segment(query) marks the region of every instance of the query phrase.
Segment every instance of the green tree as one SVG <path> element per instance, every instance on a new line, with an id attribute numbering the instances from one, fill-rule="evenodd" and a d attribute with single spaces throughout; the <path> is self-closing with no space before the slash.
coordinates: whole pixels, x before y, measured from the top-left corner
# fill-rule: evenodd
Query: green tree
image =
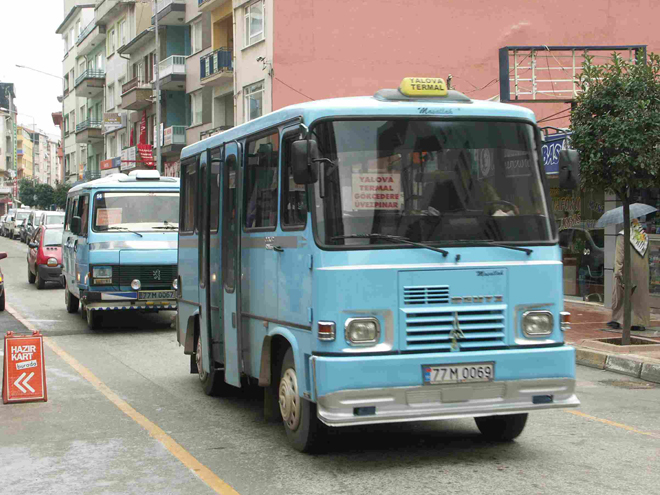
<path id="1" fill-rule="evenodd" d="M 70 184 L 57 182 L 54 190 L 53 197 L 53 202 L 58 208 L 63 209 L 65 208 L 66 204 L 67 193 L 71 186 Z"/>
<path id="2" fill-rule="evenodd" d="M 24 205 L 31 206 L 35 205 L 34 194 L 35 196 L 35 182 L 31 179 L 25 178 L 19 179 L 19 199 Z"/>
<path id="3" fill-rule="evenodd" d="M 597 65 L 593 63 L 593 58 L 585 55 L 583 70 L 578 80 L 581 91 L 571 112 L 572 145 L 579 151 L 580 159 L 581 189 L 586 190 L 603 190 L 616 195 L 624 208 L 624 239 L 630 239 L 630 202 L 635 191 L 645 188 L 657 187 L 660 176 L 660 55 L 650 54 L 647 61 L 639 51 L 635 62 L 625 60 L 615 53 L 608 65 Z M 624 253 L 624 322 L 622 336 L 622 345 L 630 345 L 631 303 L 630 243 L 626 242 Z"/>
<path id="4" fill-rule="evenodd" d="M 35 193 L 37 197 L 36 203 L 39 208 L 44 209 L 50 209 L 50 206 L 53 204 L 54 190 L 49 184 L 37 184 L 35 187 Z"/>

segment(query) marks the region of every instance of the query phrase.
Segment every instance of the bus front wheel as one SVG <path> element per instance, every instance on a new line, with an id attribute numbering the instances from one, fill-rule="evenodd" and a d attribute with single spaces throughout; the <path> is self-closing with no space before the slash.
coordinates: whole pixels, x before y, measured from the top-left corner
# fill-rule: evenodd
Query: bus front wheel
<path id="1" fill-rule="evenodd" d="M 316 405 L 300 396 L 298 385 L 298 379 L 292 349 L 289 347 L 282 362 L 278 392 L 278 399 L 280 411 L 287 436 L 293 447 L 300 452 L 312 452 L 319 443 L 323 427 L 317 417 L 316 412 Z"/>
<path id="2" fill-rule="evenodd" d="M 528 416 L 527 412 L 523 414 L 518 414 L 494 416 L 482 417 L 474 417 L 476 424 L 483 436 L 492 441 L 506 442 L 511 441 L 518 437 L 522 432 L 525 426 Z"/>
<path id="3" fill-rule="evenodd" d="M 196 351 L 194 357 L 196 364 L 199 380 L 206 395 L 213 396 L 221 396 L 225 387 L 224 376 L 224 370 L 215 369 L 212 362 L 210 369 L 211 371 L 207 373 L 204 369 L 203 364 L 203 356 L 201 338 L 197 335 Z"/>

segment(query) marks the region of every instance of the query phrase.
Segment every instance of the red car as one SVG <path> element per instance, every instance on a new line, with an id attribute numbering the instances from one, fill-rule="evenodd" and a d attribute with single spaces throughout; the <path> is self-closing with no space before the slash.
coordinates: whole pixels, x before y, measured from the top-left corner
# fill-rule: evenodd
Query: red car
<path id="1" fill-rule="evenodd" d="M 37 289 L 44 289 L 46 281 L 52 281 L 62 285 L 62 240 L 63 230 L 62 226 L 51 226 L 43 225 L 36 229 L 33 235 L 29 238 L 28 243 L 29 248 L 27 257 L 28 267 L 28 282 L 32 284 L 36 281 Z"/>

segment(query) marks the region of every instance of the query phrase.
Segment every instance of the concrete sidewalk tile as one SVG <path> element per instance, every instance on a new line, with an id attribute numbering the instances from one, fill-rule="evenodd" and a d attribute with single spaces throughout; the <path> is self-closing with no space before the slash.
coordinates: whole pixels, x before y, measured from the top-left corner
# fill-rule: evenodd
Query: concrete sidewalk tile
<path id="1" fill-rule="evenodd" d="M 605 365 L 606 370 L 615 372 L 635 377 L 640 377 L 643 362 L 631 358 L 627 356 L 619 355 L 608 355 Z"/>
<path id="2" fill-rule="evenodd" d="M 599 369 L 605 369 L 608 354 L 594 350 L 576 347 L 576 362 L 577 364 L 591 367 Z"/>
<path id="3" fill-rule="evenodd" d="M 640 378 L 652 382 L 656 383 L 660 383 L 660 364 L 649 363 L 643 363 L 641 370 Z"/>

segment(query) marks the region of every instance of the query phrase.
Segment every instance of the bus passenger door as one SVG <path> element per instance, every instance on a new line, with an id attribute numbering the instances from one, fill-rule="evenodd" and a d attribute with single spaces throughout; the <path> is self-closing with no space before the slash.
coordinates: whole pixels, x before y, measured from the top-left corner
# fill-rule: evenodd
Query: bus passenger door
<path id="1" fill-rule="evenodd" d="M 224 336 L 224 348 L 225 382 L 238 387 L 242 386 L 240 380 L 242 369 L 242 348 L 240 336 L 241 320 L 238 306 L 240 299 L 240 235 L 238 186 L 239 182 L 238 177 L 241 149 L 238 143 L 234 142 L 225 146 L 225 157 L 222 169 L 221 180 L 221 200 L 222 204 L 221 241 L 222 313 Z"/>
<path id="2" fill-rule="evenodd" d="M 224 342 L 222 312 L 222 286 L 220 266 L 221 260 L 220 231 L 219 225 L 220 209 L 220 172 L 222 165 L 223 148 L 217 148 L 210 151 L 210 159 L 208 177 L 209 197 L 207 210 L 209 219 L 208 232 L 208 254 L 207 258 L 208 268 L 207 275 L 208 279 L 207 284 L 208 301 L 207 314 L 207 321 L 210 326 L 209 333 L 212 343 L 212 358 L 217 363 L 224 363 Z"/>
<path id="3" fill-rule="evenodd" d="M 199 321 L 200 338 L 203 352 L 202 365 L 207 374 L 211 372 L 211 366 L 215 366 L 212 355 L 211 342 L 210 307 L 209 286 L 209 223 L 210 217 L 208 208 L 210 192 L 208 158 L 208 152 L 203 152 L 200 157 L 199 166 L 199 195 L 197 216 L 199 220 L 198 237 L 197 275 L 198 283 Z"/>

